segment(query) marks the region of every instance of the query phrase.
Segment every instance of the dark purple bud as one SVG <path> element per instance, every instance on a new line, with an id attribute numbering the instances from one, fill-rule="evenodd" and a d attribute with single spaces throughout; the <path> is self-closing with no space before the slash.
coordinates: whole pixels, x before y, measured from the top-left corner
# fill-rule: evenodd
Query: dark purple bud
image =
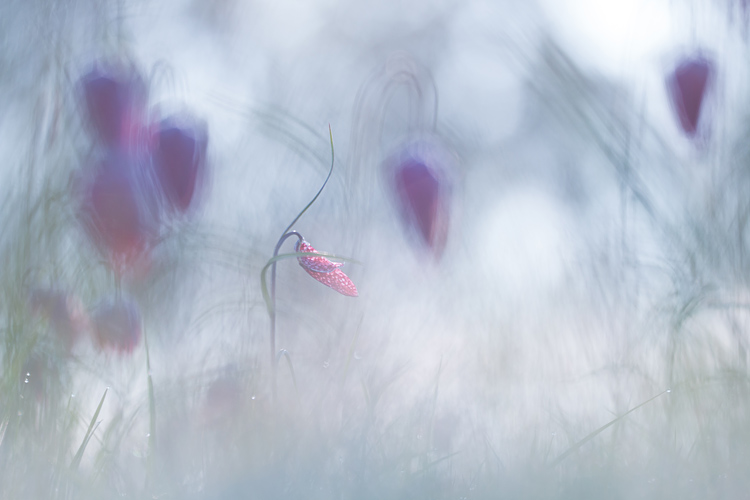
<path id="1" fill-rule="evenodd" d="M 90 72 L 81 78 L 82 91 L 87 111 L 88 118 L 94 131 L 98 137 L 106 146 L 113 148 L 126 145 L 130 134 L 138 127 L 143 116 L 146 99 L 146 92 L 144 83 L 140 76 L 133 68 L 114 64 L 96 63 Z"/>
<path id="2" fill-rule="evenodd" d="M 154 169 L 169 207 L 184 214 L 195 201 L 202 187 L 206 160 L 207 136 L 205 123 L 187 116 L 176 116 L 165 119 L 160 123 L 153 158 Z"/>
<path id="3" fill-rule="evenodd" d="M 695 137 L 699 129 L 701 114 L 704 109 L 708 90 L 715 74 L 715 69 L 713 63 L 703 56 L 699 55 L 682 60 L 667 80 L 667 85 L 671 100 L 683 131 L 690 138 Z"/>
<path id="4" fill-rule="evenodd" d="M 450 191 L 445 169 L 450 161 L 449 155 L 437 145 L 429 142 L 417 142 L 403 149 L 401 153 L 389 160 L 398 208 L 405 227 L 416 235 L 419 240 L 438 256 L 442 253 L 446 241 L 449 218 L 448 200 Z"/>
<path id="5" fill-rule="evenodd" d="M 396 184 L 403 214 L 406 219 L 417 228 L 420 235 L 426 244 L 432 245 L 434 237 L 437 221 L 440 188 L 438 179 L 428 166 L 417 160 L 409 159 L 396 170 Z"/>
<path id="6" fill-rule="evenodd" d="M 154 188 L 153 183 L 149 182 L 145 170 L 139 166 L 137 160 L 127 155 L 112 155 L 107 158 L 90 174 L 92 178 L 84 179 L 80 188 L 81 206 L 80 215 L 89 236 L 102 253 L 108 258 L 115 271 L 121 273 L 148 251 L 150 245 L 158 234 L 158 210 L 155 205 Z"/>
<path id="7" fill-rule="evenodd" d="M 92 327 L 95 339 L 100 348 L 106 350 L 112 350 L 122 353 L 130 353 L 138 344 L 142 335 L 141 318 L 138 306 L 132 300 L 121 297 L 102 300 L 96 308 L 92 315 Z"/>

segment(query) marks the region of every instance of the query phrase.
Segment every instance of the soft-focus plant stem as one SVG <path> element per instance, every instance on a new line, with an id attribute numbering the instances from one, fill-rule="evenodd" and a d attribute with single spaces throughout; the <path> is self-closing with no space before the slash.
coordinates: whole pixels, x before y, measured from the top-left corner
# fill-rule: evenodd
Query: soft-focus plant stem
<path id="1" fill-rule="evenodd" d="M 276 303 L 275 299 L 276 281 L 276 262 L 273 262 L 271 270 L 271 280 L 270 295 L 271 307 L 269 308 L 270 322 L 270 355 L 272 379 L 272 389 L 274 401 L 276 397 L 276 382 L 277 364 L 275 338 L 276 328 Z M 277 257 L 281 246 L 290 236 L 297 236 L 300 242 L 304 239 L 297 231 L 289 231 L 294 225 L 318 198 L 327 184 L 332 174 L 334 163 L 334 149 L 331 128 L 329 124 L 329 135 L 331 147 L 331 164 L 327 176 L 322 185 L 316 194 L 285 229 L 278 241 L 274 250 L 273 258 Z M 262 284 L 263 278 L 265 270 L 262 274 Z"/>
<path id="2" fill-rule="evenodd" d="M 274 400 L 276 396 L 276 384 L 277 360 L 275 340 L 276 326 L 276 301 L 275 297 L 276 287 L 276 261 L 271 266 L 271 275 L 270 296 L 272 305 L 270 315 L 270 354 L 272 377 L 272 386 Z M 278 241 L 274 251 L 273 257 L 277 257 L 280 249 L 284 242 L 291 236 L 296 236 L 300 242 L 303 241 L 302 235 L 296 231 L 291 231 L 284 233 Z"/>

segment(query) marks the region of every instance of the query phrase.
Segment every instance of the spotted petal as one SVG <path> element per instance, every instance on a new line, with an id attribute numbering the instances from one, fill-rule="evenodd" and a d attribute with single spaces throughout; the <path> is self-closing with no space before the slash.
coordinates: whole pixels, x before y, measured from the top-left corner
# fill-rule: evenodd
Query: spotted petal
<path id="1" fill-rule="evenodd" d="M 305 269 L 308 274 L 321 283 L 333 289 L 339 293 L 346 296 L 357 297 L 358 293 L 356 287 L 348 276 L 338 269 L 331 272 L 316 272 Z"/>
<path id="2" fill-rule="evenodd" d="M 328 273 L 332 272 L 344 264 L 333 262 L 323 257 L 299 257 L 298 261 L 305 270 L 321 273 Z M 315 249 L 306 241 L 302 240 L 296 244 L 295 249 L 298 252 L 317 253 Z"/>
<path id="3" fill-rule="evenodd" d="M 338 268 L 344 264 L 333 262 L 321 256 L 322 257 L 298 257 L 298 261 L 305 271 L 312 277 L 321 283 L 333 289 L 339 293 L 346 296 L 357 297 L 358 293 L 356 287 L 348 276 Z M 303 240 L 296 245 L 296 251 L 301 252 L 308 252 L 315 253 L 316 251 L 310 244 Z"/>

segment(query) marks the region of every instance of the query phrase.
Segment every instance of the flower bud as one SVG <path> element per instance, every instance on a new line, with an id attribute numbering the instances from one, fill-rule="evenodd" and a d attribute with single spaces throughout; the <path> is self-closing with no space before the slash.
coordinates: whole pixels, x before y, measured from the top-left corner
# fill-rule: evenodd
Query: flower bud
<path id="1" fill-rule="evenodd" d="M 690 138 L 695 138 L 701 127 L 701 117 L 705 110 L 707 93 L 714 78 L 715 70 L 713 62 L 701 55 L 685 58 L 680 62 L 668 78 L 667 85 L 672 105 L 676 113 L 683 132 Z"/>
<path id="2" fill-rule="evenodd" d="M 347 296 L 358 297 L 358 291 L 349 277 L 339 269 L 344 264 L 340 263 L 335 263 L 321 256 L 322 257 L 298 257 L 298 261 L 301 267 L 312 277 L 323 284 L 333 289 L 339 293 Z M 317 253 L 315 249 L 308 243 L 303 240 L 296 243 L 295 250 L 298 252 L 304 252 Z"/>
<path id="3" fill-rule="evenodd" d="M 450 161 L 449 156 L 437 143 L 421 141 L 410 144 L 386 162 L 395 194 L 396 204 L 405 228 L 410 232 L 414 233 L 417 239 L 437 256 L 441 254 L 446 242 L 449 222 L 449 201 L 450 185 L 448 181 L 446 169 Z"/>
<path id="4" fill-rule="evenodd" d="M 186 116 L 167 118 L 161 122 L 157 135 L 157 142 L 153 155 L 153 166 L 163 194 L 168 206 L 177 211 L 184 214 L 190 207 L 202 188 L 206 158 L 207 138 L 206 127 L 204 123 Z"/>
<path id="5" fill-rule="evenodd" d="M 144 113 L 144 107 L 146 100 L 146 88 L 140 76 L 133 68 L 120 65 L 97 62 L 93 67 L 81 80 L 82 92 L 90 125 L 97 137 L 109 148 L 117 148 L 129 145 L 130 135 L 140 127 L 140 121 Z"/>
<path id="6" fill-rule="evenodd" d="M 141 318 L 138 306 L 132 300 L 121 297 L 102 300 L 92 315 L 92 324 L 95 340 L 101 349 L 110 349 L 122 353 L 130 353 L 138 344 L 142 335 Z"/>

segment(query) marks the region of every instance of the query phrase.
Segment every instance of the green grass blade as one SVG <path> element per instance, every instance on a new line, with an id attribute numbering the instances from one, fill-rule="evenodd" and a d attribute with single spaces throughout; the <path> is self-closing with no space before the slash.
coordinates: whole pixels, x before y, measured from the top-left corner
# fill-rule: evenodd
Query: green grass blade
<path id="1" fill-rule="evenodd" d="M 363 322 L 364 316 L 361 316 L 359 324 L 356 329 L 348 350 L 345 364 L 341 381 L 341 385 L 342 391 L 345 384 L 352 358 L 354 357 L 354 354 L 361 327 Z"/>
<path id="2" fill-rule="evenodd" d="M 416 475 L 424 474 L 439 464 L 463 452 L 459 450 L 446 455 L 434 460 L 423 467 L 423 468 L 416 472 Z"/>
<path id="3" fill-rule="evenodd" d="M 282 348 L 277 354 L 276 360 L 277 364 L 282 356 L 286 359 L 291 375 L 296 394 L 299 401 L 300 397 L 295 373 L 292 362 L 291 357 L 288 351 Z"/>
<path id="4" fill-rule="evenodd" d="M 147 338 L 144 330 L 144 345 L 146 353 L 147 383 L 149 406 L 149 424 L 148 447 L 146 483 L 150 484 L 154 469 L 153 465 L 156 447 L 156 410 L 153 383 L 151 372 L 150 357 Z"/>
<path id="5" fill-rule="evenodd" d="M 155 400 L 153 382 L 151 374 L 150 359 L 148 344 L 146 335 L 144 333 L 144 342 L 146 353 L 147 375 L 147 383 L 149 403 L 149 457 L 152 457 L 156 446 L 156 415 Z"/>
<path id="6" fill-rule="evenodd" d="M 96 410 L 91 420 L 88 428 L 83 440 L 72 461 L 71 466 L 71 470 L 77 470 L 86 447 L 89 441 L 91 436 L 98 425 L 96 421 L 102 407 L 108 391 L 108 387 L 104 392 L 104 393 Z"/>
<path id="7" fill-rule="evenodd" d="M 556 459 L 548 466 L 551 468 L 557 465 L 566 458 L 585 444 L 605 430 L 623 419 L 628 415 L 663 395 L 663 394 L 671 392 L 669 388 L 629 410 L 620 416 L 605 424 L 574 444 Z"/>

